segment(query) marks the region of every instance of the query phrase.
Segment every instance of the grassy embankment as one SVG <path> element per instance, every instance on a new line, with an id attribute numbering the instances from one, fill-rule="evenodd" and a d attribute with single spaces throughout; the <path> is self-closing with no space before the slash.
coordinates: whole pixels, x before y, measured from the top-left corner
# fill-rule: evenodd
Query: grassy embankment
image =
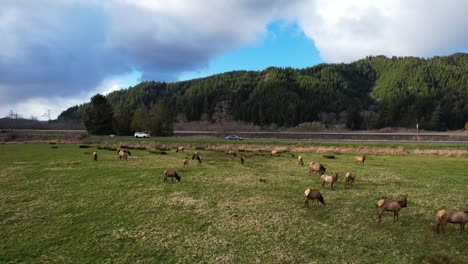
<path id="1" fill-rule="evenodd" d="M 324 159 L 320 153 L 296 152 L 294 156 L 303 155 L 306 162 L 319 161 L 325 164 L 329 173 L 341 172 L 335 191 L 319 187 L 318 175 L 309 175 L 305 167 L 298 167 L 296 158 L 287 153 L 277 157 L 270 157 L 267 152 L 244 152 L 247 160 L 245 165 L 241 165 L 238 159 L 219 151 L 200 150 L 205 159 L 201 166 L 191 161 L 188 168 L 182 168 L 182 159 L 191 154 L 191 149 L 182 154 L 171 150 L 165 155 L 157 155 L 144 150 L 133 149 L 129 161 L 119 161 L 114 151 L 93 148 L 80 148 L 76 145 L 5 144 L 0 146 L 2 157 L 0 161 L 0 232 L 2 239 L 0 246 L 0 262 L 102 262 L 110 260 L 114 262 L 176 262 L 249 263 L 253 262 L 280 263 L 324 263 L 329 262 L 380 263 L 420 263 L 427 260 L 458 263 L 468 262 L 468 234 L 461 238 L 458 227 L 449 223 L 445 234 L 434 233 L 435 213 L 441 209 L 468 209 L 468 178 L 466 174 L 466 158 L 405 155 L 369 155 L 365 166 L 356 166 L 353 155 L 335 154 L 336 159 Z M 376 203 L 379 198 L 398 198 L 402 194 L 408 194 L 409 207 L 400 210 L 400 222 L 393 222 L 391 213 L 385 213 L 381 224 L 376 223 L 377 208 Z M 303 209 L 303 192 L 308 187 L 320 188 L 327 205 Z M 175 169 L 182 177 L 182 183 L 163 183 L 162 172 L 166 169 Z M 357 173 L 355 186 L 345 189 L 343 175 L 348 169 Z M 93 162 L 90 153 L 98 150 L 99 162 Z"/>

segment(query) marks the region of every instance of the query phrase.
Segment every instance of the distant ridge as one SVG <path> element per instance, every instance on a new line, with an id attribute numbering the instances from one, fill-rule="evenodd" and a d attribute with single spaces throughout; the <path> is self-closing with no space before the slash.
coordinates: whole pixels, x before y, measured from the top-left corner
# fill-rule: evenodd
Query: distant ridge
<path id="1" fill-rule="evenodd" d="M 302 69 L 268 67 L 261 71 L 233 71 L 196 79 L 171 83 L 146 81 L 132 87 L 110 93 L 107 98 L 117 113 L 124 106 L 133 112 L 140 107 L 148 108 L 162 98 L 168 100 L 173 115 L 180 121 L 214 120 L 213 115 L 222 107 L 232 119 L 264 126 L 272 125 L 291 127 L 302 123 L 315 121 L 327 126 L 342 124 L 351 129 L 375 129 L 390 126 L 414 128 L 417 123 L 422 128 L 430 130 L 462 129 L 468 120 L 468 53 L 457 53 L 452 55 L 431 58 L 370 56 L 349 64 L 322 64 Z M 86 104 L 70 108 L 60 114 L 59 120 L 80 120 Z"/>

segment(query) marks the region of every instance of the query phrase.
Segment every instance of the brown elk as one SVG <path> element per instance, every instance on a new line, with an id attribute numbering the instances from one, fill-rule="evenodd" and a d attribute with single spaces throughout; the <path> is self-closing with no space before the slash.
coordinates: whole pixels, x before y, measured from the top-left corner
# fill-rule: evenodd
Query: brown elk
<path id="1" fill-rule="evenodd" d="M 129 150 L 124 148 L 125 149 L 117 149 L 117 153 L 119 157 L 119 160 L 127 160 L 129 155 L 131 155 L 130 151 Z"/>
<path id="2" fill-rule="evenodd" d="M 326 171 L 326 168 L 321 164 L 317 162 L 311 162 L 309 165 L 309 172 L 319 173 L 319 175 L 323 175 Z"/>
<path id="3" fill-rule="evenodd" d="M 183 161 L 183 165 L 184 167 L 188 166 L 188 162 L 189 162 L 186 156 L 185 159 Z"/>
<path id="4" fill-rule="evenodd" d="M 347 172 L 345 175 L 345 185 L 352 185 L 355 179 L 355 173 L 353 172 Z"/>
<path id="5" fill-rule="evenodd" d="M 240 158 L 241 165 L 242 164 L 246 163 L 245 162 L 245 158 L 241 153 Z"/>
<path id="6" fill-rule="evenodd" d="M 236 152 L 232 150 L 229 150 L 228 153 L 228 155 L 231 155 L 235 157 L 237 156 Z"/>
<path id="7" fill-rule="evenodd" d="M 194 160 L 201 154 L 198 152 L 194 152 L 192 156 L 192 160 Z"/>
<path id="8" fill-rule="evenodd" d="M 303 166 L 304 164 L 303 157 L 302 156 L 298 156 L 298 165 L 299 165 Z"/>
<path id="9" fill-rule="evenodd" d="M 359 165 L 364 165 L 364 164 L 366 157 L 367 156 L 364 155 L 360 156 L 355 156 L 355 159 L 356 163 L 361 164 Z"/>
<path id="10" fill-rule="evenodd" d="M 379 219 L 378 223 L 382 222 L 381 221 L 381 215 L 382 215 L 384 211 L 393 211 L 394 213 L 394 222 L 396 217 L 397 222 L 398 220 L 398 215 L 401 208 L 407 207 L 407 196 L 409 195 L 403 195 L 401 200 L 390 200 L 380 199 L 377 203 L 377 204 L 379 208 L 379 213 L 378 217 Z"/>
<path id="11" fill-rule="evenodd" d="M 320 190 L 307 188 L 305 192 L 305 196 L 304 207 L 309 207 L 309 205 L 308 200 L 312 200 L 313 202 L 316 200 L 324 205 L 325 205 L 325 202 L 323 197 L 319 191 Z"/>
<path id="12" fill-rule="evenodd" d="M 179 152 L 184 152 L 185 149 L 186 148 L 181 146 L 176 149 L 176 153 Z"/>
<path id="13" fill-rule="evenodd" d="M 93 152 L 93 160 L 96 161 L 97 161 L 98 158 L 97 153 L 98 152 Z"/>
<path id="14" fill-rule="evenodd" d="M 334 184 L 338 179 L 338 173 L 335 173 L 335 174 L 331 176 L 329 175 L 321 175 L 320 177 L 321 185 L 323 188 L 325 183 L 329 183 L 332 191 L 333 189 L 334 191 Z"/>
<path id="15" fill-rule="evenodd" d="M 439 233 L 439 229 L 440 225 L 442 227 L 442 231 L 445 232 L 444 229 L 445 225 L 448 223 L 460 224 L 460 233 L 463 237 L 464 233 L 464 229 L 465 225 L 468 221 L 468 211 L 452 211 L 442 210 L 437 213 L 437 217 L 439 221 L 437 224 L 437 233 Z"/>
<path id="16" fill-rule="evenodd" d="M 275 156 L 279 155 L 279 151 L 275 150 L 272 150 L 270 154 L 270 156 Z"/>
<path id="17" fill-rule="evenodd" d="M 176 180 L 180 182 L 181 181 L 181 177 L 174 171 L 169 170 L 165 170 L 164 173 L 164 182 L 167 182 L 168 181 L 167 178 L 171 178 L 171 182 L 173 182 L 173 179 L 176 178 Z"/>

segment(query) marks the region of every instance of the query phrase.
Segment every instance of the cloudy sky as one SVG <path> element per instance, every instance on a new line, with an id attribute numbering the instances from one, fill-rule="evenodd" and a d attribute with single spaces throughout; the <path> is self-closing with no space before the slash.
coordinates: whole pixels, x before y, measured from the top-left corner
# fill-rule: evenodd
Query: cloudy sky
<path id="1" fill-rule="evenodd" d="M 34 116 L 44 120 L 43 114 L 49 110 L 53 119 L 68 107 L 85 102 L 95 93 L 105 93 L 134 85 L 143 80 L 174 81 L 195 78 L 232 70 L 260 70 L 270 66 L 308 67 L 323 62 L 349 62 L 370 55 L 430 57 L 468 51 L 468 1 L 463 0 L 220 0 L 5 0 L 0 1 L 0 117 L 7 116 L 10 109 L 28 118 Z"/>

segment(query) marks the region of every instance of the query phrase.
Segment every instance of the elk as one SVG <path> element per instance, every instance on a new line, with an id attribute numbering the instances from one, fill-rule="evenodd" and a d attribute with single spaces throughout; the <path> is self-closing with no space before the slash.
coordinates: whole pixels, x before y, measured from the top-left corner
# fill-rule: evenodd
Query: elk
<path id="1" fill-rule="evenodd" d="M 236 152 L 232 150 L 229 150 L 228 153 L 228 155 L 231 155 L 235 157 L 237 156 Z"/>
<path id="2" fill-rule="evenodd" d="M 188 166 L 188 162 L 189 162 L 186 156 L 185 159 L 183 161 L 183 165 L 184 167 Z"/>
<path id="3" fill-rule="evenodd" d="M 117 149 L 117 153 L 119 156 L 119 160 L 127 160 L 129 155 L 131 155 L 131 154 L 129 150 L 124 148 L 125 149 Z"/>
<path id="4" fill-rule="evenodd" d="M 394 222 L 396 217 L 397 222 L 398 220 L 398 214 L 401 208 L 407 207 L 407 196 L 409 195 L 403 195 L 401 200 L 390 200 L 380 199 L 377 203 L 377 204 L 379 208 L 379 212 L 378 219 L 379 217 L 378 223 L 382 222 L 381 221 L 381 215 L 382 215 L 384 211 L 393 211 L 394 213 Z"/>
<path id="5" fill-rule="evenodd" d="M 324 205 L 325 205 L 325 202 L 323 197 L 319 191 L 320 190 L 315 189 L 311 189 L 309 188 L 305 190 L 305 196 L 304 207 L 309 207 L 309 205 L 308 200 L 312 200 L 313 202 L 316 200 Z"/>
<path id="6" fill-rule="evenodd" d="M 176 180 L 180 182 L 181 181 L 181 177 L 174 171 L 169 170 L 165 170 L 164 173 L 164 182 L 166 182 L 169 180 L 166 178 L 171 178 L 171 182 L 173 182 L 173 179 L 176 178 Z"/>
<path id="7" fill-rule="evenodd" d="M 275 156 L 279 155 L 279 152 L 276 150 L 272 150 L 270 154 L 270 156 Z"/>
<path id="8" fill-rule="evenodd" d="M 319 175 L 323 175 L 325 173 L 326 169 L 323 165 L 317 162 L 311 162 L 309 165 L 309 172 L 319 173 Z"/>
<path id="9" fill-rule="evenodd" d="M 464 229 L 465 225 L 468 221 L 468 211 L 452 211 L 442 210 L 437 213 L 437 217 L 439 221 L 437 224 L 437 233 L 439 233 L 439 229 L 440 225 L 442 227 L 442 231 L 445 233 L 444 228 L 447 223 L 460 224 L 460 233 L 463 237 L 464 233 Z"/>
<path id="10" fill-rule="evenodd" d="M 303 157 L 302 156 L 298 156 L 298 164 L 302 166 L 304 165 Z"/>
<path id="11" fill-rule="evenodd" d="M 347 172 L 345 175 L 345 185 L 352 185 L 355 179 L 355 173 L 353 172 Z"/>
<path id="12" fill-rule="evenodd" d="M 241 153 L 240 158 L 240 163 L 243 164 L 244 164 L 245 160 L 245 158 Z"/>
<path id="13" fill-rule="evenodd" d="M 97 153 L 98 152 L 93 152 L 92 156 L 93 154 L 93 160 L 96 161 L 97 161 L 98 158 Z"/>
<path id="14" fill-rule="evenodd" d="M 364 162 L 366 158 L 365 155 L 361 155 L 363 156 L 355 156 L 355 159 L 356 163 L 361 164 L 359 165 L 364 165 Z"/>
<path id="15" fill-rule="evenodd" d="M 325 183 L 329 183 L 332 191 L 333 189 L 334 191 L 333 185 L 334 187 L 334 183 L 338 180 L 338 173 L 336 173 L 332 176 L 326 175 L 320 175 L 321 185 L 323 188 Z"/>
<path id="16" fill-rule="evenodd" d="M 194 152 L 192 156 L 192 160 L 194 160 L 201 154 L 198 152 Z"/>
<path id="17" fill-rule="evenodd" d="M 181 146 L 176 149 L 176 153 L 179 152 L 184 152 L 185 149 L 186 148 Z"/>

